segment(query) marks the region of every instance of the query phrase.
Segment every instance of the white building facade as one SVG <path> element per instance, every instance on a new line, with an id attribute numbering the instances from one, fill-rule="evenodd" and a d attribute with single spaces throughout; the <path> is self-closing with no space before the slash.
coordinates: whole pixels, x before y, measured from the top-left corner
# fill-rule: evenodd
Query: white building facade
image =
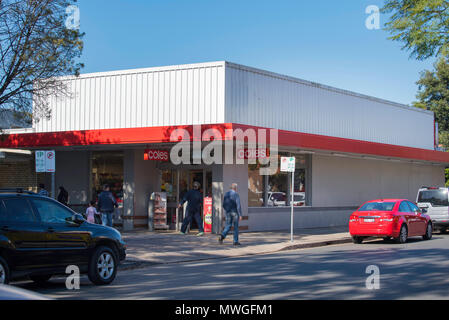
<path id="1" fill-rule="evenodd" d="M 194 180 L 201 183 L 203 194 L 212 198 L 213 232 L 219 232 L 223 226 L 224 213 L 221 204 L 224 193 L 233 182 L 238 182 L 244 217 L 241 229 L 253 231 L 290 229 L 289 206 L 291 177 L 280 171 L 266 177 L 260 174 L 260 163 L 227 164 L 217 163 L 174 164 L 169 161 L 149 160 L 146 151 L 168 151 L 176 144 L 169 139 L 173 130 L 186 130 L 194 141 L 194 130 L 221 132 L 223 140 L 231 139 L 226 130 L 254 130 L 259 138 L 259 130 L 277 129 L 277 143 L 270 140 L 269 145 L 278 147 L 279 156 L 296 156 L 295 189 L 295 228 L 306 228 L 346 225 L 351 212 L 365 201 L 380 198 L 402 198 L 415 199 L 418 190 L 422 185 L 443 186 L 445 182 L 444 170 L 449 162 L 448 154 L 436 150 L 434 113 L 290 77 L 223 61 L 217 62 L 89 74 L 74 78 L 64 78 L 71 95 L 49 99 L 50 116 L 34 122 L 33 128 L 25 130 L 10 130 L 0 142 L 0 148 L 17 148 L 33 150 L 56 150 L 56 186 L 63 185 L 70 193 L 70 205 L 81 210 L 95 197 L 102 184 L 109 184 L 121 203 L 119 222 L 127 229 L 147 227 L 149 199 L 152 192 L 167 192 L 167 224 L 170 229 L 178 228 L 183 214 L 175 207 Z M 202 148 L 210 141 L 202 136 Z"/>

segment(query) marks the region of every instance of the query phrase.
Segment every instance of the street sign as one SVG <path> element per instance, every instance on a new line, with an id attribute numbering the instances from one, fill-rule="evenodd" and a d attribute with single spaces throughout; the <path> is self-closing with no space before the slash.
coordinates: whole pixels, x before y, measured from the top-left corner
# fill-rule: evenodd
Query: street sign
<path id="1" fill-rule="evenodd" d="M 294 172 L 295 170 L 295 157 L 281 157 L 281 164 L 280 171 L 285 172 Z"/>
<path id="2" fill-rule="evenodd" d="M 36 172 L 55 172 L 55 151 L 36 151 L 35 156 Z"/>
<path id="3" fill-rule="evenodd" d="M 36 172 L 40 173 L 42 172 L 46 172 L 46 168 L 45 151 L 36 151 L 35 156 Z"/>
<path id="4" fill-rule="evenodd" d="M 55 172 L 55 151 L 46 151 L 46 172 Z"/>

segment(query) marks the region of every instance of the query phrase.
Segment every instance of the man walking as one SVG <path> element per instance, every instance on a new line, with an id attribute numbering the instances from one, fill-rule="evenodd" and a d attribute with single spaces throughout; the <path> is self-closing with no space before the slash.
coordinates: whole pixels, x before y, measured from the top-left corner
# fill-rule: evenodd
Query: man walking
<path id="1" fill-rule="evenodd" d="M 237 192 L 237 184 L 233 183 L 230 189 L 224 196 L 223 207 L 226 213 L 226 225 L 222 233 L 219 238 L 219 242 L 221 245 L 229 232 L 232 226 L 234 227 L 233 238 L 235 246 L 240 245 L 238 237 L 238 231 L 239 223 L 242 219 L 242 215 L 240 199 L 239 195 Z"/>
<path id="2" fill-rule="evenodd" d="M 58 197 L 58 201 L 63 204 L 67 206 L 68 204 L 68 191 L 62 186 L 60 186 L 59 189 L 60 191 Z"/>
<path id="3" fill-rule="evenodd" d="M 201 205 L 203 201 L 203 197 L 200 191 L 199 192 L 200 187 L 200 183 L 195 181 L 193 184 L 193 189 L 186 192 L 181 202 L 178 207 L 180 209 L 186 201 L 187 202 L 186 215 L 184 219 L 182 224 L 180 234 L 186 234 L 186 230 L 188 225 L 192 222 L 192 219 L 195 219 L 199 229 L 198 237 L 204 235 L 204 231 L 203 226 L 201 215 Z"/>
<path id="4" fill-rule="evenodd" d="M 41 183 L 40 185 L 39 183 L 39 187 L 40 191 L 37 193 L 41 196 L 48 197 L 50 196 L 48 191 L 45 189 L 45 185 Z"/>
<path id="5" fill-rule="evenodd" d="M 112 216 L 114 209 L 114 208 L 118 207 L 117 201 L 116 200 L 113 195 L 110 191 L 110 187 L 108 185 L 104 185 L 103 187 L 103 191 L 100 193 L 98 201 L 98 206 L 99 210 L 102 215 L 102 222 L 103 226 L 107 226 L 112 227 L 113 225 Z"/>

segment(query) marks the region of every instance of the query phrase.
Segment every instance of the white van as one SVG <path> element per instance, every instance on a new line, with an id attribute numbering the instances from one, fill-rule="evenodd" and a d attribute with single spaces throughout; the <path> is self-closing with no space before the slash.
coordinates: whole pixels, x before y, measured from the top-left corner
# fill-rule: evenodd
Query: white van
<path id="1" fill-rule="evenodd" d="M 435 230 L 439 229 L 444 234 L 449 226 L 449 193 L 447 187 L 422 187 L 418 192 L 416 203 L 421 210 L 430 217 L 434 225 Z"/>

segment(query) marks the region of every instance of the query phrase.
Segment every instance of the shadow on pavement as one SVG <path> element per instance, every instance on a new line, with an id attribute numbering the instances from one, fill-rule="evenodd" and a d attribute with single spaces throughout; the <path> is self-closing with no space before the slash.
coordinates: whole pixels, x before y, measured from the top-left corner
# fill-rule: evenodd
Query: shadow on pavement
<path id="1" fill-rule="evenodd" d="M 112 285 L 104 287 L 95 287 L 83 278 L 80 292 L 72 292 L 65 290 L 64 279 L 56 279 L 46 287 L 38 287 L 30 283 L 21 284 L 23 288 L 37 291 L 44 294 L 49 293 L 55 298 L 88 299 L 247 299 L 406 299 L 422 298 L 421 294 L 428 293 L 432 296 L 447 297 L 449 286 L 449 278 L 444 276 L 449 268 L 449 248 L 418 248 L 424 242 L 417 238 L 413 238 L 405 245 L 391 244 L 375 241 L 360 245 L 351 245 L 294 251 L 282 253 L 169 265 L 161 265 L 120 274 Z M 368 290 L 364 284 L 368 276 L 365 269 L 369 265 L 377 265 L 380 269 L 380 290 Z M 434 237 L 430 242 L 441 240 L 441 237 Z"/>

